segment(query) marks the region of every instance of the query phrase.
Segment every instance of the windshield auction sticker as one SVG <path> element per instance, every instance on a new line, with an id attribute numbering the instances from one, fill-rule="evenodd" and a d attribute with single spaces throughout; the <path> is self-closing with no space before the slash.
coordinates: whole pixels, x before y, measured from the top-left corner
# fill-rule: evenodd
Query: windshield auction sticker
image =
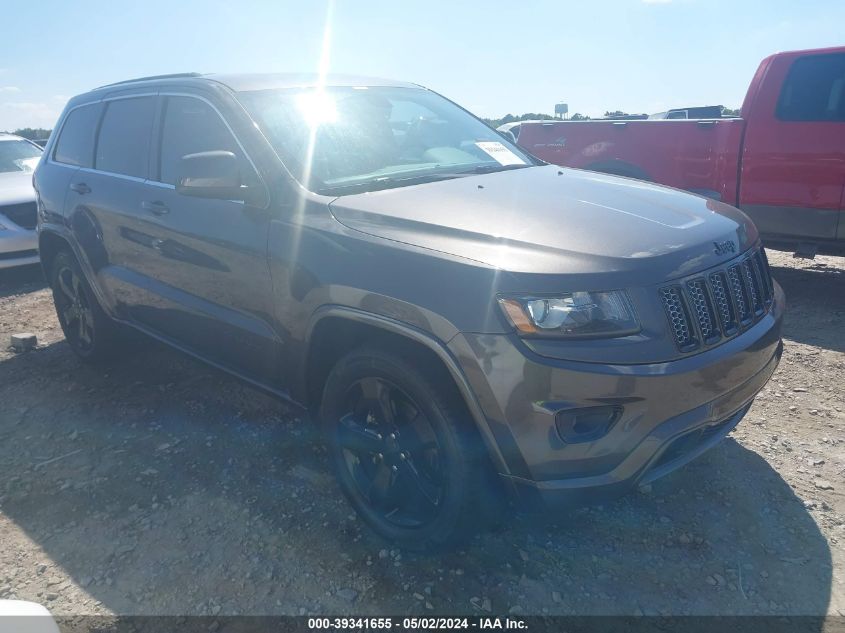
<path id="1" fill-rule="evenodd" d="M 489 155 L 501 165 L 523 165 L 527 163 L 500 142 L 490 141 L 485 142 L 480 141 L 475 143 L 477 147 Z"/>

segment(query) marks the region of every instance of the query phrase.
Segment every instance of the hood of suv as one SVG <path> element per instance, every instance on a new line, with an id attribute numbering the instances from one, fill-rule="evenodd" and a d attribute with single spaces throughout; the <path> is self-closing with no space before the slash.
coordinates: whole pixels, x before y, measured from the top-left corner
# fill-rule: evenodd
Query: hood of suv
<path id="1" fill-rule="evenodd" d="M 335 218 L 347 227 L 369 234 L 465 258 L 508 271 L 542 273 L 587 273 L 635 271 L 650 268 L 652 282 L 679 277 L 721 263 L 741 252 L 757 240 L 756 228 L 741 211 L 716 201 L 645 182 L 586 171 L 545 166 L 466 177 L 336 198 L 330 205 Z"/>
<path id="2" fill-rule="evenodd" d="M 35 199 L 35 193 L 32 184 L 32 172 L 15 171 L 13 172 L 0 172 L 0 206 L 25 202 L 29 202 Z"/>

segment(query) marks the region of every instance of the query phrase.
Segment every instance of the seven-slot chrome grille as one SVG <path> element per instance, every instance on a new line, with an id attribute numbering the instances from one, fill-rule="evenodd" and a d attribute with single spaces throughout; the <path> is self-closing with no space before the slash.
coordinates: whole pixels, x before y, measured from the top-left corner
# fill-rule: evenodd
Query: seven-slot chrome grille
<path id="1" fill-rule="evenodd" d="M 773 300 L 774 290 L 765 253 L 761 247 L 727 264 L 724 268 L 706 273 L 660 288 L 659 293 L 675 342 L 681 351 L 688 352 L 733 336 L 757 321 L 767 312 Z"/>

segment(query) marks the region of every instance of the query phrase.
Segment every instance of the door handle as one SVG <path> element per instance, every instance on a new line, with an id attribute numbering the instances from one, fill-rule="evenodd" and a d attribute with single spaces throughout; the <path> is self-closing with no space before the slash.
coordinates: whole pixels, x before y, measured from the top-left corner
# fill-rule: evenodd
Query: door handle
<path id="1" fill-rule="evenodd" d="M 152 213 L 159 216 L 168 214 L 170 211 L 169 207 L 162 202 L 158 201 L 143 201 L 141 204 L 141 208 Z"/>
<path id="2" fill-rule="evenodd" d="M 91 188 L 85 183 L 74 183 L 70 185 L 70 189 L 75 192 L 82 195 L 86 194 L 91 192 Z"/>

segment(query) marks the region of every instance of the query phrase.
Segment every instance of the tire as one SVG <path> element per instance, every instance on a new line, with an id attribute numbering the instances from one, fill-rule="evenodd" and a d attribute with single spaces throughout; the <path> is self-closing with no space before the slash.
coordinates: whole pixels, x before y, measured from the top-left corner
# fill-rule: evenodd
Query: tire
<path id="1" fill-rule="evenodd" d="M 320 416 L 332 464 L 342 490 L 360 516 L 377 534 L 405 549 L 419 551 L 447 549 L 465 540 L 484 524 L 482 506 L 490 498 L 484 488 L 489 481 L 487 461 L 483 446 L 457 395 L 418 367 L 399 355 L 376 348 L 361 348 L 341 359 L 330 372 L 323 393 Z"/>
<path id="2" fill-rule="evenodd" d="M 100 306 L 77 261 L 73 254 L 65 249 L 55 255 L 51 266 L 50 283 L 58 318 L 66 339 L 75 355 L 84 362 L 94 363 L 106 360 L 114 355 L 121 341 L 118 325 L 107 316 Z"/>

